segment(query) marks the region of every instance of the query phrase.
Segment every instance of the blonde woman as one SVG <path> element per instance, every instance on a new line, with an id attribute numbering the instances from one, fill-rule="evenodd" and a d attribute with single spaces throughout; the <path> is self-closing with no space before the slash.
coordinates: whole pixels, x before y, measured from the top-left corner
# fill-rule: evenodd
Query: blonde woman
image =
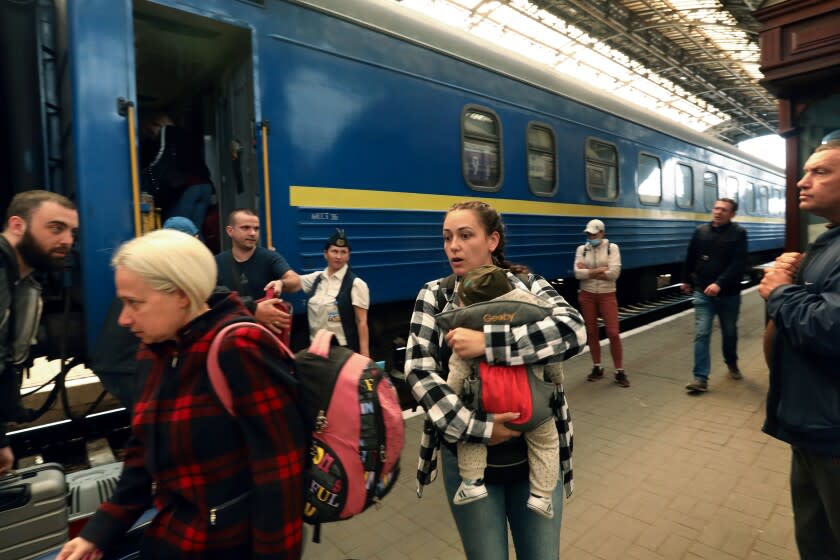
<path id="1" fill-rule="evenodd" d="M 122 245 L 112 260 L 118 296 L 124 304 L 118 321 L 141 340 L 137 358 L 149 374 L 132 416 L 132 438 L 127 449 L 124 469 L 115 494 L 100 508 L 78 537 L 64 546 L 57 560 L 96 560 L 106 553 L 145 510 L 153 506 L 158 510 L 144 537 L 140 557 L 191 559 L 268 558 L 298 559 L 301 551 L 302 476 L 305 457 L 304 425 L 294 405 L 294 387 L 271 381 L 290 374 L 267 333 L 246 324 L 227 335 L 220 345 L 219 361 L 233 393 L 236 419 L 227 413 L 212 390 L 205 365 L 210 344 L 222 326 L 234 320 L 253 320 L 236 295 L 226 291 L 214 292 L 217 271 L 214 257 L 200 241 L 182 232 L 161 229 Z"/>

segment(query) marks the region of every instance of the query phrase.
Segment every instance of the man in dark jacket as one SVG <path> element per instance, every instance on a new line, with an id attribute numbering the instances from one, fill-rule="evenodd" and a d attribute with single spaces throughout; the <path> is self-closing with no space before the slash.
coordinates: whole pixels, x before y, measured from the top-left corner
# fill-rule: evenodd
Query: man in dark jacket
<path id="1" fill-rule="evenodd" d="M 682 288 L 685 293 L 694 293 L 695 331 L 693 381 L 685 387 L 691 393 L 707 391 L 710 368 L 710 339 L 714 315 L 718 316 L 722 333 L 724 358 L 733 379 L 741 379 L 742 375 L 737 365 L 737 323 L 741 301 L 740 290 L 747 254 L 747 234 L 745 229 L 732 221 L 739 204 L 731 198 L 720 198 L 714 204 L 711 222 L 697 227 L 689 245 L 684 266 L 684 281 Z"/>
<path id="2" fill-rule="evenodd" d="M 146 119 L 142 129 L 144 138 L 141 144 L 141 160 L 144 166 L 142 175 L 143 189 L 153 195 L 157 206 L 161 208 L 164 219 L 176 216 L 187 217 L 201 230 L 212 198 L 213 189 L 209 170 L 205 164 L 202 149 L 202 143 L 199 137 L 186 129 L 176 126 L 169 114 L 162 111 L 156 111 Z"/>
<path id="3" fill-rule="evenodd" d="M 804 256 L 798 253 L 786 253 L 778 258 L 773 269 L 768 270 L 759 288 L 760 295 L 767 300 L 767 311 L 771 322 L 766 337 L 770 339 L 769 365 L 770 377 L 764 432 L 792 446 L 791 491 L 797 543 L 802 560 L 840 558 L 840 376 L 837 371 L 840 360 L 840 219 L 840 141 L 834 140 L 820 146 L 804 165 L 804 178 L 798 183 L 800 208 L 828 220 L 828 229 L 811 244 Z"/>
<path id="4" fill-rule="evenodd" d="M 20 401 L 21 367 L 28 359 L 30 347 L 34 342 L 41 314 L 41 287 L 31 273 L 35 270 L 42 270 L 61 265 L 72 246 L 78 226 L 78 214 L 72 202 L 61 195 L 41 190 L 32 190 L 17 194 L 10 203 L 4 229 L 0 237 L 0 476 L 12 469 L 14 458 L 6 433 L 6 422 L 26 420 L 26 415 Z"/>

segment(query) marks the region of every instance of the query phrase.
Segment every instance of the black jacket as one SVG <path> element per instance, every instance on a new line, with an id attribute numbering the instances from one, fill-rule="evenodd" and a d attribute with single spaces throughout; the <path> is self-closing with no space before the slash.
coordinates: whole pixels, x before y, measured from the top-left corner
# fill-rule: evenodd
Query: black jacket
<path id="1" fill-rule="evenodd" d="M 720 295 L 735 295 L 740 293 L 742 279 L 746 265 L 747 249 L 747 231 L 735 222 L 719 227 L 715 227 L 710 223 L 701 225 L 696 228 L 689 245 L 683 269 L 684 282 L 692 285 L 693 289 L 701 292 L 712 283 L 716 283 L 721 287 Z"/>
<path id="2" fill-rule="evenodd" d="M 162 128 L 159 136 L 153 139 L 147 139 L 141 145 L 141 159 L 144 168 L 141 177 L 143 190 L 152 194 L 155 198 L 156 204 L 165 210 L 174 205 L 187 186 L 199 184 L 211 184 L 210 173 L 204 161 L 200 140 L 178 126 L 167 126 Z"/>
<path id="3" fill-rule="evenodd" d="M 25 420 L 25 413 L 21 405 L 20 391 L 21 377 L 20 364 L 25 363 L 36 334 L 41 312 L 41 286 L 31 274 L 21 279 L 15 251 L 5 238 L 0 235 L 0 448 L 10 445 L 6 436 L 6 422 Z"/>
<path id="4" fill-rule="evenodd" d="M 840 357 L 840 227 L 836 227 L 818 237 L 808 249 L 795 284 L 781 286 L 773 290 L 767 300 L 767 313 L 776 325 L 770 371 L 770 383 L 767 400 L 767 415 L 763 430 L 773 437 L 816 453 L 835 455 L 840 454 L 840 378 L 837 367 Z"/>

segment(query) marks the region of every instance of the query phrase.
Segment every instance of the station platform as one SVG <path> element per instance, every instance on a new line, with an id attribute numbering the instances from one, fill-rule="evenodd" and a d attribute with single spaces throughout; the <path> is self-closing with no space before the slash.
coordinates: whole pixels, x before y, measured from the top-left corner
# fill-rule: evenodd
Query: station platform
<path id="1" fill-rule="evenodd" d="M 575 491 L 564 507 L 560 559 L 565 560 L 737 560 L 784 560 L 797 558 L 789 489 L 790 447 L 761 433 L 768 376 L 762 353 L 764 306 L 754 287 L 744 292 L 739 325 L 739 363 L 745 379 L 736 381 L 729 378 L 721 356 L 719 331 L 716 326 L 712 342 L 712 373 L 707 394 L 687 395 L 683 386 L 692 380 L 694 318 L 691 310 L 624 335 L 625 368 L 633 386 L 625 389 L 612 382 L 610 367 L 604 380 L 593 383 L 585 381 L 592 364 L 588 352 L 566 363 L 566 388 L 575 428 L 574 453 Z M 402 477 L 378 510 L 373 508 L 354 519 L 322 526 L 322 543 L 306 543 L 303 560 L 460 560 L 464 556 L 440 479 L 425 488 L 422 500 L 415 496 L 415 474 L 422 416 L 407 419 L 407 442 L 402 457 Z M 605 365 L 612 365 L 607 346 L 602 347 Z M 516 558 L 510 543 L 510 559 Z"/>

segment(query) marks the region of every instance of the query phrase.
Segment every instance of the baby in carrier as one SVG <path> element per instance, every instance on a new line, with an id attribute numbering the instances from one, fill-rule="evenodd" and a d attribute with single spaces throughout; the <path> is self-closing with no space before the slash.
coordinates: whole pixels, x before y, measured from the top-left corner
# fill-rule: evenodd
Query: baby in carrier
<path id="1" fill-rule="evenodd" d="M 483 328 L 474 324 L 477 316 L 487 321 L 490 316 L 495 325 L 501 323 L 516 326 L 549 316 L 554 305 L 523 289 L 512 289 L 504 270 L 493 265 L 484 265 L 465 274 L 457 291 L 462 308 L 437 315 L 439 323 L 446 331 L 456 327 Z M 552 494 L 556 486 L 560 470 L 559 437 L 552 415 L 548 415 L 540 424 L 524 433 L 528 451 L 530 494 L 527 504 L 528 508 L 547 518 L 553 518 Z M 484 498 L 488 495 L 483 479 L 487 461 L 487 447 L 481 444 L 459 442 L 457 455 L 460 474 L 462 481 L 453 500 L 454 505 L 462 505 Z M 465 382 L 472 376 L 477 376 L 482 359 L 463 359 L 453 353 L 449 362 L 448 384 L 456 394 L 463 395 Z M 560 385 L 564 379 L 560 362 L 546 365 L 534 364 L 527 366 L 527 374 Z M 466 315 L 470 306 L 482 302 L 492 302 L 482 306 L 470 325 Z M 528 307 L 527 313 L 515 312 L 519 308 Z M 494 309 L 495 302 L 504 302 L 498 309 Z M 524 321 L 520 318 L 526 314 L 530 317 Z M 544 409 L 548 410 L 548 403 L 542 403 Z M 517 429 L 516 425 L 508 425 L 513 429 Z"/>

